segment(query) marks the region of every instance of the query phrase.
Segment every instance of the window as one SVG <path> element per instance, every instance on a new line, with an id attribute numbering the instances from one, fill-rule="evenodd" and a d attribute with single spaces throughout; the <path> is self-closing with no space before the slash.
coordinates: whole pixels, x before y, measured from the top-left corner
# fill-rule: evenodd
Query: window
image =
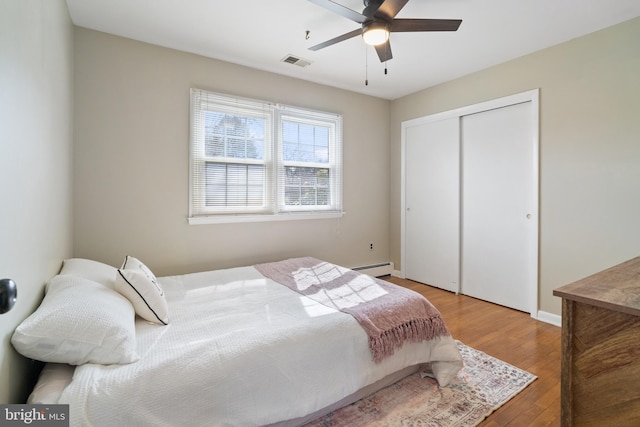
<path id="1" fill-rule="evenodd" d="M 309 218 L 313 215 L 322 217 L 342 215 L 342 166 L 341 161 L 342 119 L 339 115 L 227 96 L 192 88 L 191 95 L 190 192 L 189 223 L 252 221 Z"/>

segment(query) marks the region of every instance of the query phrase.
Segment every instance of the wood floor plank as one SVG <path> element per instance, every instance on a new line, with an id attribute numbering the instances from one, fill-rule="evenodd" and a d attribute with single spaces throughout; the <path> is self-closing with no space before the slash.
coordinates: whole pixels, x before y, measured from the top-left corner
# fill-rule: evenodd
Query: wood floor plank
<path id="1" fill-rule="evenodd" d="M 482 422 L 479 427 L 512 426 L 522 427 L 532 426 L 560 427 L 560 377 L 561 355 L 561 328 L 535 320 L 529 314 L 466 296 L 456 294 L 406 279 L 388 277 L 384 280 L 415 290 L 425 296 L 441 313 L 453 337 L 474 348 L 536 375 L 538 379 Z"/>

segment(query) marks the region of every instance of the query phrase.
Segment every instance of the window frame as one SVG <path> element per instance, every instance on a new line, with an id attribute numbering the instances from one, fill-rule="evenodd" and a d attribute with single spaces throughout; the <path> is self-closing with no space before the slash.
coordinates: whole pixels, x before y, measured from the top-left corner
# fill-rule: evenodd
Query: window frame
<path id="1" fill-rule="evenodd" d="M 243 98 L 192 88 L 190 92 L 191 101 L 190 118 L 189 169 L 189 203 L 188 224 L 197 224 L 272 221 L 329 218 L 338 218 L 343 216 L 342 207 L 342 115 L 266 102 L 247 98 Z M 256 117 L 265 119 L 264 140 L 264 159 L 236 158 L 206 155 L 205 130 L 205 111 L 213 111 L 245 117 Z M 206 207 L 206 164 L 212 162 L 230 164 L 260 164 L 265 166 L 263 205 L 255 207 Z M 284 145 L 282 125 L 285 120 L 328 128 L 328 162 L 293 162 L 284 160 Z M 328 205 L 286 205 L 285 196 L 284 167 L 294 163 L 300 167 L 323 168 L 329 169 L 328 185 L 329 189 Z"/>

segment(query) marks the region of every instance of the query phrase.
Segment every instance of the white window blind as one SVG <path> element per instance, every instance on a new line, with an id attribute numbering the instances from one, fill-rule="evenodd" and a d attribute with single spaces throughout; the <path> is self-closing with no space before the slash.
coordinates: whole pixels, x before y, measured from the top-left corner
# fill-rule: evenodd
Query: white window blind
<path id="1" fill-rule="evenodd" d="M 342 207 L 342 117 L 337 115 L 229 96 L 192 88 L 191 95 L 190 189 L 190 222 L 197 223 L 219 220 L 249 219 L 294 219 L 295 214 L 326 213 L 341 213 Z"/>

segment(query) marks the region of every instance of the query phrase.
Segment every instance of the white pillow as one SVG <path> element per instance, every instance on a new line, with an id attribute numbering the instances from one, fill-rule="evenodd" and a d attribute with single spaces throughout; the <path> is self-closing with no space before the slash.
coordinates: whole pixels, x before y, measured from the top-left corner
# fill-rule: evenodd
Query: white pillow
<path id="1" fill-rule="evenodd" d="M 43 368 L 40 374 L 37 382 L 27 400 L 27 404 L 50 404 L 58 401 L 64 389 L 71 383 L 75 369 L 75 366 L 57 363 L 46 363 Z"/>
<path id="2" fill-rule="evenodd" d="M 122 364 L 134 362 L 139 359 L 136 350 L 135 319 L 134 309 L 128 300 L 116 292 L 100 284 L 81 277 L 68 275 L 56 275 L 47 284 L 47 292 L 40 306 L 15 329 L 11 342 L 18 352 L 29 358 L 41 361 L 77 365 L 88 363 L 105 364 Z"/>
<path id="3" fill-rule="evenodd" d="M 94 281 L 115 290 L 115 279 L 117 268 L 100 262 L 81 258 L 71 258 L 63 261 L 63 265 L 59 274 L 64 275 L 70 275 L 82 277 Z"/>
<path id="4" fill-rule="evenodd" d="M 156 277 L 146 265 L 134 257 L 127 256 L 121 269 L 118 268 L 115 283 L 115 289 L 127 298 L 133 305 L 137 314 L 144 319 L 148 321 L 165 325 L 169 323 L 168 314 L 168 308 L 164 293 L 158 282 Z"/>

